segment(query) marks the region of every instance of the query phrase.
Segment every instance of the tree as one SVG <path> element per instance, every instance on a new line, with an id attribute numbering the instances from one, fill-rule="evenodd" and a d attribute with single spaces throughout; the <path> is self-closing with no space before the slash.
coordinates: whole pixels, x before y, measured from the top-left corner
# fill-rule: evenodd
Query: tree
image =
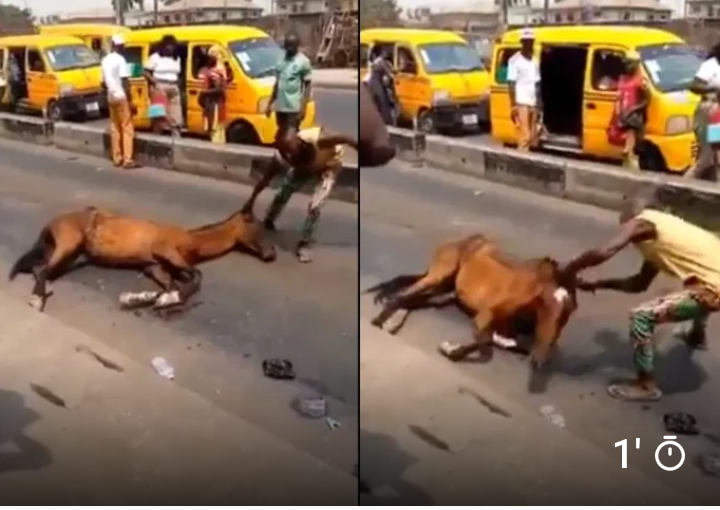
<path id="1" fill-rule="evenodd" d="M 397 7 L 397 0 L 362 0 L 359 4 L 361 28 L 366 28 L 382 26 L 396 26 L 400 25 L 400 15 L 401 9 Z"/>
<path id="2" fill-rule="evenodd" d="M 33 28 L 33 15 L 31 9 L 23 9 L 11 4 L 0 4 L 0 30 L 4 33 L 21 33 L 25 31 L 31 31 Z"/>
<path id="3" fill-rule="evenodd" d="M 127 12 L 132 10 L 136 7 L 141 10 L 145 9 L 144 8 L 144 0 L 111 0 L 111 4 L 115 13 L 116 13 L 116 18 L 120 24 L 124 24 L 124 14 Z"/>

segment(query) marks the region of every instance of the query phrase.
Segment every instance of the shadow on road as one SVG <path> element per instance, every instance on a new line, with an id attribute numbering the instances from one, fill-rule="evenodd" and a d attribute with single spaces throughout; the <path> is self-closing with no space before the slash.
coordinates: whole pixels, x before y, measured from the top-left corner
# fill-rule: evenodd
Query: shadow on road
<path id="1" fill-rule="evenodd" d="M 50 450 L 43 445 L 32 439 L 25 434 L 25 429 L 41 418 L 38 413 L 26 405 L 24 396 L 16 392 L 0 389 L 0 475 L 6 472 L 39 470 L 52 464 L 53 459 Z"/>
<path id="2" fill-rule="evenodd" d="M 576 356 L 564 354 L 560 350 L 547 368 L 532 372 L 528 387 L 529 393 L 545 393 L 552 377 L 558 374 L 574 377 L 583 377 L 601 374 L 609 382 L 612 378 L 633 373 L 632 362 L 632 347 L 626 332 L 602 328 L 593 335 L 592 342 L 601 348 L 600 352 L 584 356 Z M 666 352 L 656 352 L 656 360 L 658 383 L 666 395 L 688 393 L 698 391 L 708 378 L 707 372 L 693 359 L 694 352 L 678 340 L 668 339 L 667 341 L 676 343 Z M 657 342 L 661 339 L 659 327 Z"/>
<path id="3" fill-rule="evenodd" d="M 369 432 L 361 428 L 360 433 L 360 478 L 369 486 L 370 494 L 360 494 L 360 505 L 417 505 L 430 506 L 435 504 L 430 496 L 421 488 L 404 480 L 403 475 L 411 466 L 417 463 L 419 459 L 400 449 L 395 439 L 387 435 Z"/>

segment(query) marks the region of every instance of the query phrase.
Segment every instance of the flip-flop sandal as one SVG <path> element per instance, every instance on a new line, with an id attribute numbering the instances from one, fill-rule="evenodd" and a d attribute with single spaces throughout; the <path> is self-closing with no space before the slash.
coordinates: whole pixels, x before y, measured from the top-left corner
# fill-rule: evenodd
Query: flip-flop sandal
<path id="1" fill-rule="evenodd" d="M 615 399 L 627 402 L 657 402 L 662 396 L 662 391 L 656 388 L 650 391 L 645 390 L 643 391 L 639 390 L 635 385 L 624 383 L 620 384 L 612 384 L 607 387 L 608 394 Z"/>
<path id="2" fill-rule="evenodd" d="M 297 250 L 296 252 L 296 256 L 298 260 L 302 263 L 308 263 L 312 262 L 312 258 L 309 253 L 308 253 L 304 250 Z"/>
<path id="3" fill-rule="evenodd" d="M 269 378 L 281 380 L 290 380 L 295 379 L 296 376 L 292 362 L 288 360 L 273 358 L 262 362 L 262 367 L 264 375 Z"/>
<path id="4" fill-rule="evenodd" d="M 438 346 L 438 352 L 448 359 L 453 360 L 453 355 L 458 348 L 458 345 L 453 343 L 449 341 L 445 341 Z"/>

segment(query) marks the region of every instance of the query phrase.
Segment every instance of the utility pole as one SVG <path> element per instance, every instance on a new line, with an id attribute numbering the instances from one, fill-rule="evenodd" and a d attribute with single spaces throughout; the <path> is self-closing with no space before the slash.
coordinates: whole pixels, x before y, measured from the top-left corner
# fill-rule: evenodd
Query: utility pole
<path id="1" fill-rule="evenodd" d="M 549 23 L 550 0 L 544 0 L 543 11 L 543 20 L 545 24 Z"/>
<path id="2" fill-rule="evenodd" d="M 115 14 L 116 21 L 116 25 L 120 26 L 124 26 L 124 0 L 114 0 Z"/>
<path id="3" fill-rule="evenodd" d="M 158 26 L 159 16 L 159 0 L 153 0 L 153 26 Z"/>

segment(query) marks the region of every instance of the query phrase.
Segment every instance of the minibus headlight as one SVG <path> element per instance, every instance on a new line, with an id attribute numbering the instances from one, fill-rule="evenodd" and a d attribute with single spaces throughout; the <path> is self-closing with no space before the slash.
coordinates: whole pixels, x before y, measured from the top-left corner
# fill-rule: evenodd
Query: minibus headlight
<path id="1" fill-rule="evenodd" d="M 451 96 L 448 90 L 438 90 L 433 92 L 432 99 L 432 103 L 437 103 L 446 102 L 451 100 Z"/>
<path id="2" fill-rule="evenodd" d="M 669 117 L 666 123 L 665 130 L 665 135 L 675 135 L 690 132 L 692 129 L 692 123 L 690 117 L 686 115 L 675 115 L 670 117 Z"/>
<path id="3" fill-rule="evenodd" d="M 68 95 L 73 93 L 75 89 L 73 85 L 69 84 L 60 84 L 59 89 L 59 94 L 62 95 Z"/>

